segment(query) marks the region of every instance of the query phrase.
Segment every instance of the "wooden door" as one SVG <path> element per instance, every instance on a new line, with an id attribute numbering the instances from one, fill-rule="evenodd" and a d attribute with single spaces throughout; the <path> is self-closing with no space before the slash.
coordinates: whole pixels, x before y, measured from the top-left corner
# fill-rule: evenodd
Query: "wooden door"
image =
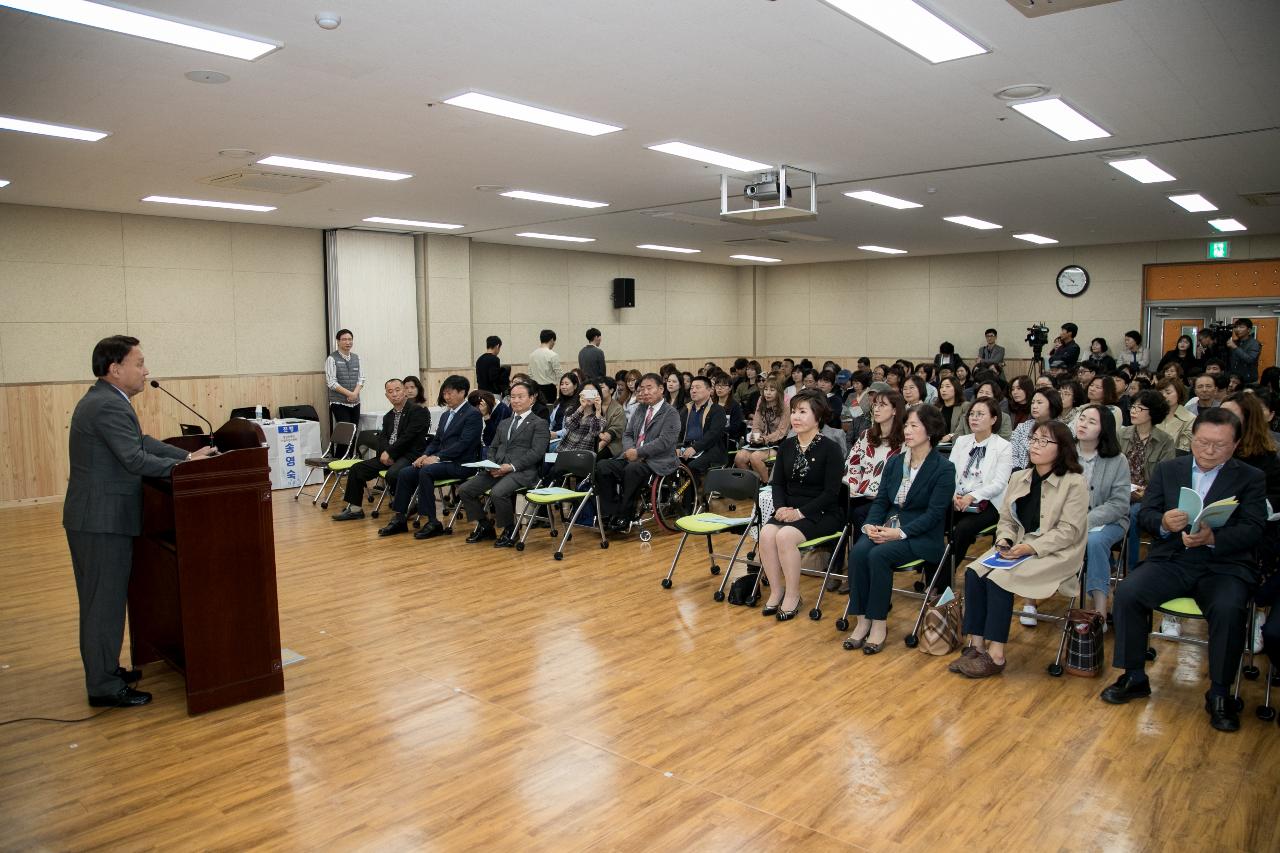
<path id="1" fill-rule="evenodd" d="M 1163 351 L 1158 354 L 1153 353 L 1151 359 L 1152 365 L 1158 364 L 1163 354 L 1175 348 L 1177 339 L 1184 333 L 1184 327 L 1192 327 L 1198 330 L 1204 327 L 1204 320 L 1187 318 L 1164 319 L 1162 333 Z M 1196 336 L 1192 333 L 1193 345 Z"/>

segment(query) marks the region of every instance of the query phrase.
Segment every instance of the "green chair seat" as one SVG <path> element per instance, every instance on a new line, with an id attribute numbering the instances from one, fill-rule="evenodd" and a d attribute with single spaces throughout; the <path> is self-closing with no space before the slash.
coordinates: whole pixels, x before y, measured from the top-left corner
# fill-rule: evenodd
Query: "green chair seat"
<path id="1" fill-rule="evenodd" d="M 363 460 L 359 459 L 339 459 L 328 463 L 328 470 L 336 472 L 348 470 Z"/>
<path id="2" fill-rule="evenodd" d="M 998 525 L 993 524 L 979 532 L 978 536 L 984 536 L 993 533 L 997 530 Z"/>
<path id="3" fill-rule="evenodd" d="M 526 493 L 525 496 L 528 501 L 535 504 L 544 505 L 559 503 L 568 500 L 573 500 L 586 498 L 589 493 L 578 491 L 567 490 L 563 491 L 559 491 L 553 494 L 538 494 L 531 492 Z"/>
<path id="4" fill-rule="evenodd" d="M 838 541 L 842 533 L 834 533 L 824 536 L 818 537 L 802 542 L 798 547 L 801 549 L 810 549 L 825 543 Z"/>
<path id="5" fill-rule="evenodd" d="M 461 478 L 453 478 L 455 479 L 436 480 L 434 484 L 436 488 L 451 486 L 465 481 Z"/>
<path id="6" fill-rule="evenodd" d="M 922 565 L 925 561 L 922 559 L 917 559 L 901 564 L 895 568 L 897 570 L 905 570 L 914 568 Z"/>
<path id="7" fill-rule="evenodd" d="M 676 520 L 676 524 L 681 530 L 693 534 L 708 534 L 724 532 L 740 525 L 738 524 L 729 524 L 711 519 L 722 517 L 715 513 L 699 513 L 682 517 Z M 749 523 L 750 519 L 744 518 L 740 520 L 741 524 Z"/>
<path id="8" fill-rule="evenodd" d="M 1194 599 L 1187 597 L 1182 597 L 1167 601 L 1155 608 L 1161 612 L 1176 616 L 1199 618 L 1203 618 L 1203 614 L 1199 606 Z"/>

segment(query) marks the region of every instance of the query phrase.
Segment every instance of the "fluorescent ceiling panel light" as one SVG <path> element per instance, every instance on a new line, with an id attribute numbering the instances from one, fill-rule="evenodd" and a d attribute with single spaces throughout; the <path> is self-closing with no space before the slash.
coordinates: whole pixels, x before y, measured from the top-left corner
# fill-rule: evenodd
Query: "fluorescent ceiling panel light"
<path id="1" fill-rule="evenodd" d="M 500 116 L 591 136 L 597 136 L 622 130 L 621 127 L 583 119 L 474 92 L 469 92 L 452 98 L 446 99 L 444 103 Z"/>
<path id="2" fill-rule="evenodd" d="M 1068 141 L 1077 141 L 1110 137 L 1112 134 L 1058 98 L 1035 101 L 1011 103 L 1010 107 Z"/>
<path id="3" fill-rule="evenodd" d="M 590 242 L 594 242 L 596 238 L 591 238 L 575 236 L 558 235 L 534 232 L 519 232 L 515 236 L 528 238 L 580 243 Z"/>
<path id="4" fill-rule="evenodd" d="M 921 208 L 922 204 L 898 198 L 870 190 L 843 193 L 845 196 L 896 209 Z"/>
<path id="5" fill-rule="evenodd" d="M 700 253 L 701 250 L 652 244 L 639 244 L 635 247 L 639 249 L 687 254 Z"/>
<path id="6" fill-rule="evenodd" d="M 1145 158 L 1132 158 L 1134 159 L 1114 160 L 1108 161 L 1108 165 L 1128 175 L 1139 182 L 1150 183 L 1174 181 L 1176 178 L 1158 167 Z"/>
<path id="7" fill-rule="evenodd" d="M 1168 195 L 1169 200 L 1190 212 L 1200 212 L 1215 211 L 1219 209 L 1200 194 Z"/>
<path id="8" fill-rule="evenodd" d="M 823 0 L 829 5 L 882 34 L 935 64 L 956 59 L 983 54 L 989 51 L 967 36 L 912 0 Z"/>
<path id="9" fill-rule="evenodd" d="M 229 209 L 256 212 L 269 212 L 278 209 L 273 206 L 255 205 L 171 197 L 154 195 L 143 198 L 142 201 L 160 203 Z"/>
<path id="10" fill-rule="evenodd" d="M 889 254 L 906 254 L 908 251 L 899 249 L 872 245 L 863 245 L 858 247 L 861 250 Z"/>
<path id="11" fill-rule="evenodd" d="M 584 200 L 541 193 L 521 190 L 511 190 L 499 194 L 506 197 L 548 203 L 585 208 L 598 208 L 608 206 L 608 203 Z"/>
<path id="12" fill-rule="evenodd" d="M 0 116 L 0 130 L 8 130 L 63 138 L 84 141 L 96 142 L 110 135 L 108 132 L 82 129 L 33 121 L 7 116 Z"/>
<path id="13" fill-rule="evenodd" d="M 650 150 L 666 153 L 742 172 L 773 170 L 773 166 L 682 142 L 670 142 L 657 145 L 648 146 Z"/>
<path id="14" fill-rule="evenodd" d="M 1059 242 L 1058 240 L 1033 233 L 1012 234 L 1013 238 L 1040 245 L 1055 244 Z"/>
<path id="15" fill-rule="evenodd" d="M 6 180 L 0 179 L 0 188 L 7 187 L 10 183 L 10 181 Z"/>
<path id="16" fill-rule="evenodd" d="M 729 257 L 734 259 L 765 263 L 776 263 L 781 262 L 781 259 L 743 254 L 734 254 Z"/>
<path id="17" fill-rule="evenodd" d="M 412 228 L 436 229 L 445 230 L 462 229 L 465 225 L 432 222 L 374 216 L 362 219 L 364 222 L 404 226 Z"/>
<path id="18" fill-rule="evenodd" d="M 1003 226 L 972 217 L 963 216 L 954 216 L 944 217 L 944 220 L 957 224 L 981 230 L 1001 229 Z"/>
<path id="19" fill-rule="evenodd" d="M 1247 230 L 1246 226 L 1234 218 L 1221 218 L 1208 221 L 1211 226 L 1221 232 L 1242 231 Z"/>
<path id="20" fill-rule="evenodd" d="M 257 165 L 266 165 L 346 175 L 392 181 L 396 181 L 412 178 L 412 174 L 395 172 L 309 160 L 285 156 L 273 155 L 257 161 Z"/>
<path id="21" fill-rule="evenodd" d="M 200 26 L 183 23 L 144 13 L 83 0 L 0 0 L 0 5 L 18 10 L 97 28 L 217 54 L 252 61 L 278 49 L 283 46 L 278 42 L 226 33 Z"/>

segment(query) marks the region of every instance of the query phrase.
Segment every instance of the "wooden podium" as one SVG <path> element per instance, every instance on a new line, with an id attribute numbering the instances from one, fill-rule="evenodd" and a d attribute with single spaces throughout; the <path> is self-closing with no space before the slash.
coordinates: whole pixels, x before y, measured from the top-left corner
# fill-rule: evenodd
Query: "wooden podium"
<path id="1" fill-rule="evenodd" d="M 196 714 L 283 692 L 270 478 L 263 432 L 255 423 L 233 418 L 211 437 L 221 454 L 177 465 L 169 478 L 145 478 L 143 490 L 143 533 L 135 540 L 128 603 L 133 664 L 139 665 L 163 659 L 185 676 L 188 713 Z M 192 451 L 209 443 L 209 436 L 185 436 L 166 441 Z"/>

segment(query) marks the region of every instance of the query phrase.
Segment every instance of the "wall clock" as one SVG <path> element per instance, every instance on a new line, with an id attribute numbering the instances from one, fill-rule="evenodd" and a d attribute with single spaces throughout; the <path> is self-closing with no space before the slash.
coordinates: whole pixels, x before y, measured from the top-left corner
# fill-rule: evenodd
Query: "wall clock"
<path id="1" fill-rule="evenodd" d="M 1056 279 L 1056 285 L 1059 292 L 1063 295 L 1069 297 L 1075 297 L 1084 293 L 1088 286 L 1090 280 L 1087 272 L 1081 265 L 1068 265 L 1058 272 Z"/>

